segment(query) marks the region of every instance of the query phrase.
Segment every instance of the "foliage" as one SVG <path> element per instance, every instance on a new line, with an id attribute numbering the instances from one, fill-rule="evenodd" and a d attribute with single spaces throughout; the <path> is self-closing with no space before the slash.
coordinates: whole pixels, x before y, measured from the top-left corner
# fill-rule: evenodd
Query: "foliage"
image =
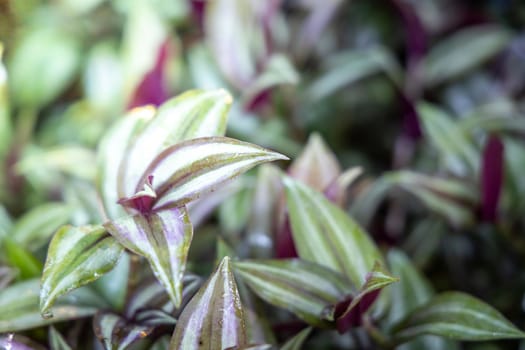
<path id="1" fill-rule="evenodd" d="M 522 349 L 525 345 L 523 298 L 525 183 L 525 109 L 525 4 L 509 1 L 375 0 L 371 1 L 247 0 L 67 0 L 51 1 L 4 1 L 0 10 L 0 349 L 434 349 Z"/>

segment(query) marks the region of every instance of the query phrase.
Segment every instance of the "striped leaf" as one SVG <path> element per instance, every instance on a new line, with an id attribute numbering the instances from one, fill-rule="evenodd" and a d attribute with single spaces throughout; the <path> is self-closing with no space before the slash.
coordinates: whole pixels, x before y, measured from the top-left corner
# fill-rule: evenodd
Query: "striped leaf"
<path id="1" fill-rule="evenodd" d="M 103 138 L 100 144 L 98 158 L 97 187 L 102 199 L 106 214 L 111 220 L 125 215 L 125 212 L 121 206 L 117 204 L 119 197 L 117 189 L 121 174 L 119 170 L 128 148 L 132 141 L 143 128 L 148 121 L 155 115 L 155 109 L 151 107 L 134 108 L 113 126 Z"/>
<path id="2" fill-rule="evenodd" d="M 133 193 L 139 193 L 151 185 L 157 199 L 151 204 L 154 211 L 179 206 L 199 197 L 204 193 L 211 192 L 221 185 L 258 164 L 281 159 L 288 159 L 282 155 L 251 144 L 224 137 L 210 137 L 189 140 L 168 148 L 154 159 L 138 181 Z"/>
<path id="3" fill-rule="evenodd" d="M 431 334 L 464 341 L 477 341 L 501 339 L 525 338 L 525 333 L 519 330 L 500 313 L 492 307 L 480 300 L 470 295 L 459 292 L 447 292 L 438 295 L 425 304 L 417 308 L 398 324 L 394 328 L 394 335 L 401 342 L 418 336 Z"/>
<path id="4" fill-rule="evenodd" d="M 39 307 L 39 300 L 40 282 L 37 278 L 12 285 L 0 291 L 0 333 L 20 331 L 38 327 L 57 322 L 91 316 L 100 308 L 105 308 L 109 306 L 108 304 L 88 287 L 81 288 L 59 298 L 52 308 L 53 318 L 44 319 L 41 315 Z"/>
<path id="5" fill-rule="evenodd" d="M 92 282 L 111 270 L 115 266 L 123 251 L 123 247 L 100 226 L 85 226 L 81 227 L 63 226 L 54 236 L 49 247 L 41 283 L 40 300 L 40 309 L 43 317 L 47 318 L 52 317 L 51 307 L 59 296 L 67 293 L 74 289 Z"/>
<path id="6" fill-rule="evenodd" d="M 107 350 L 121 350 L 128 349 L 133 344 L 149 336 L 153 332 L 154 327 L 145 325 L 141 325 L 129 322 L 127 320 L 116 314 L 108 312 L 98 312 L 93 319 L 93 328 L 97 337 L 104 345 Z"/>
<path id="7" fill-rule="evenodd" d="M 186 208 L 182 207 L 145 214 L 138 214 L 107 222 L 104 226 L 123 246 L 135 253 L 145 257 L 148 261 L 156 277 L 166 289 L 172 301 L 177 307 L 181 305 L 182 293 L 182 282 L 189 248 L 192 237 L 193 231 Z"/>
<path id="8" fill-rule="evenodd" d="M 378 249 L 362 228 L 341 209 L 333 204 L 320 193 L 286 176 L 284 180 L 286 191 L 286 199 L 290 217 L 294 242 L 300 258 L 320 264 L 342 273 L 357 287 L 364 284 L 368 272 L 372 270 L 375 262 L 382 263 L 382 258 Z"/>
<path id="9" fill-rule="evenodd" d="M 396 249 L 389 250 L 387 257 L 391 272 L 400 278 L 400 282 L 393 285 L 389 288 L 391 301 L 388 317 L 388 323 L 392 324 L 403 319 L 409 312 L 422 305 L 432 298 L 434 292 L 430 284 L 411 262 L 407 256 L 401 251 Z M 420 349 L 437 350 L 457 350 L 458 346 L 455 342 L 441 337 L 427 335 L 415 339 L 400 346 L 398 350 L 416 350 Z"/>
<path id="10" fill-rule="evenodd" d="M 220 350 L 232 347 L 243 347 L 246 343 L 246 331 L 243 311 L 238 291 L 230 265 L 229 257 L 225 257 L 219 265 L 214 273 L 186 306 L 179 319 L 170 344 L 170 349 L 182 349 L 186 350 L 201 349 Z"/>
<path id="11" fill-rule="evenodd" d="M 119 181 L 119 197 L 129 197 L 135 194 L 137 184 L 154 158 L 168 147 L 183 141 L 195 138 L 214 136 L 223 136 L 226 130 L 227 114 L 233 101 L 231 96 L 226 90 L 192 90 L 178 96 L 160 106 L 155 116 L 140 133 L 128 149 L 120 170 L 123 181 Z"/>
<path id="12" fill-rule="evenodd" d="M 417 110 L 423 125 L 424 132 L 438 152 L 445 166 L 457 175 L 462 176 L 469 174 L 476 173 L 479 167 L 479 153 L 470 137 L 444 110 L 434 105 L 426 103 L 422 103 L 417 106 Z"/>
<path id="13" fill-rule="evenodd" d="M 236 270 L 242 278 L 258 296 L 267 302 L 275 306 L 287 309 L 310 324 L 325 327 L 329 325 L 325 320 L 325 314 L 327 307 L 335 304 L 353 291 L 345 277 L 338 273 L 320 265 L 298 259 L 281 260 L 242 261 L 234 264 Z"/>
<path id="14" fill-rule="evenodd" d="M 303 344 L 310 334 L 312 330 L 312 328 L 311 327 L 307 327 L 288 340 L 280 349 L 283 350 L 299 350 L 303 348 Z"/>

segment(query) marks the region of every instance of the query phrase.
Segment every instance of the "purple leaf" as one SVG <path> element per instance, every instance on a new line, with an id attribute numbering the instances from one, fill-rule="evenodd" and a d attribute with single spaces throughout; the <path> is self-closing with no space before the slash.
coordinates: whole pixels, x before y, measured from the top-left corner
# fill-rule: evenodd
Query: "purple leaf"
<path id="1" fill-rule="evenodd" d="M 173 303 L 178 307 L 182 301 L 182 281 L 186 265 L 186 261 L 193 231 L 186 208 L 182 207 L 155 212 L 130 216 L 107 222 L 104 226 L 123 246 L 135 253 L 145 257 L 148 261 L 156 277 L 166 289 Z"/>
<path id="2" fill-rule="evenodd" d="M 126 349 L 133 344 L 150 335 L 153 331 L 154 327 L 137 324 L 130 322 L 116 314 L 108 312 L 98 312 L 93 319 L 93 327 L 95 334 L 100 341 L 104 344 L 106 349 Z"/>
<path id="3" fill-rule="evenodd" d="M 160 47 L 154 67 L 146 74 L 137 88 L 129 105 L 129 109 L 146 105 L 151 105 L 158 106 L 168 99 L 168 92 L 166 87 L 165 68 L 168 58 L 169 49 L 170 43 L 167 39 Z"/>
<path id="4" fill-rule="evenodd" d="M 504 145 L 500 139 L 497 136 L 491 135 L 488 140 L 483 151 L 482 158 L 481 181 L 481 216 L 483 220 L 491 222 L 495 221 L 497 217 L 497 210 L 503 183 L 504 169 Z"/>
<path id="5" fill-rule="evenodd" d="M 10 333 L 5 335 L 0 336 L 0 349 L 11 350 L 40 350 L 45 349 L 44 347 L 31 341 L 28 338 Z"/>
<path id="6" fill-rule="evenodd" d="M 170 344 L 170 349 L 182 349 L 186 350 L 201 349 L 222 349 L 246 345 L 246 332 L 243 311 L 238 291 L 230 265 L 230 259 L 226 256 L 219 265 L 217 269 L 186 307 L 180 316 Z"/>

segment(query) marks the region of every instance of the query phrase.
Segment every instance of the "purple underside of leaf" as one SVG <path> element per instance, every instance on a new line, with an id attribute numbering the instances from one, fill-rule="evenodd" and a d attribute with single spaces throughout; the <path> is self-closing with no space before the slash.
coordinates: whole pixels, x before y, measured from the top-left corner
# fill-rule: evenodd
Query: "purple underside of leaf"
<path id="1" fill-rule="evenodd" d="M 483 152 L 482 159 L 481 184 L 482 199 L 481 200 L 481 215 L 483 220 L 491 222 L 495 221 L 497 217 L 497 211 L 503 182 L 504 160 L 504 146 L 501 140 L 496 136 L 490 136 Z"/>
<path id="2" fill-rule="evenodd" d="M 349 330 L 350 328 L 360 326 L 362 321 L 362 317 L 379 296 L 380 290 L 376 290 L 366 295 L 351 309 L 352 310 L 344 314 L 349 307 L 354 299 L 351 295 L 346 299 L 338 303 L 335 307 L 334 316 L 336 320 L 336 326 L 339 333 L 342 334 Z"/>
<path id="3" fill-rule="evenodd" d="M 144 189 L 138 192 L 134 195 L 128 198 L 123 198 L 118 201 L 118 203 L 125 207 L 134 209 L 143 214 L 149 213 L 157 197 L 157 195 L 153 189 L 153 185 L 152 184 L 153 180 L 153 176 L 149 175 L 144 185 Z"/>
<path id="4" fill-rule="evenodd" d="M 19 350 L 33 350 L 33 347 L 27 345 L 23 343 L 18 341 L 15 339 L 13 334 L 9 334 L 5 336 L 0 336 L 0 349 Z"/>
<path id="5" fill-rule="evenodd" d="M 276 242 L 276 251 L 275 253 L 277 258 L 282 259 L 293 258 L 297 258 L 298 256 L 296 248 L 293 239 L 290 222 L 288 214 L 286 214 L 286 217 L 280 229 L 277 233 Z"/>
<path id="6" fill-rule="evenodd" d="M 137 107 L 151 104 L 156 106 L 160 105 L 168 99 L 168 92 L 166 87 L 165 74 L 165 67 L 168 58 L 169 42 L 167 39 L 160 47 L 154 67 L 146 74 L 137 88 L 129 105 L 129 109 Z"/>

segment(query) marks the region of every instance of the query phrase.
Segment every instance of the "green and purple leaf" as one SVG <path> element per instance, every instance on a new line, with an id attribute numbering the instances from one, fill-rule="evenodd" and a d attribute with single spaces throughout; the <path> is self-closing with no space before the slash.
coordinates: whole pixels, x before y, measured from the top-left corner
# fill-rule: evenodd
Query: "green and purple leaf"
<path id="1" fill-rule="evenodd" d="M 459 292 L 447 292 L 438 295 L 425 304 L 415 309 L 394 327 L 394 335 L 400 343 L 421 335 L 436 335 L 463 341 L 477 341 L 503 339 L 514 339 L 525 338 L 525 333 L 517 328 L 500 313 L 495 309 L 479 299 L 467 294 Z"/>
<path id="2" fill-rule="evenodd" d="M 219 265 L 213 274 L 185 308 L 180 316 L 170 344 L 170 349 L 182 349 L 186 350 L 201 349 L 222 349 L 246 345 L 246 329 L 243 310 L 234 277 L 231 269 L 229 257 L 225 257 Z"/>
<path id="3" fill-rule="evenodd" d="M 40 310 L 44 318 L 54 317 L 50 309 L 58 297 L 80 287 L 96 280 L 104 274 L 113 269 L 123 252 L 122 246 L 100 226 L 85 226 L 81 227 L 63 226 L 54 236 L 49 247 L 41 283 L 40 298 Z"/>
<path id="4" fill-rule="evenodd" d="M 118 189 L 119 179 L 121 175 L 120 170 L 120 165 L 125 157 L 127 150 L 131 143 L 140 131 L 145 127 L 146 123 L 154 117 L 155 113 L 155 109 L 150 106 L 146 107 L 136 108 L 129 112 L 113 126 L 103 138 L 100 144 L 98 155 L 97 189 L 99 191 L 106 214 L 109 219 L 114 219 L 126 215 L 121 205 L 116 204 L 119 198 Z"/>
<path id="5" fill-rule="evenodd" d="M 341 334 L 346 332 L 350 327 L 360 325 L 362 316 L 364 315 L 375 301 L 379 295 L 380 291 L 385 287 L 393 283 L 398 281 L 398 279 L 392 276 L 380 266 L 380 264 L 376 263 L 371 271 L 367 274 L 365 282 L 360 289 L 355 295 L 349 297 L 335 305 L 333 309 L 329 311 L 330 315 L 329 319 L 335 319 L 336 321 L 337 329 Z"/>
<path id="6" fill-rule="evenodd" d="M 156 198 L 152 203 L 151 209 L 156 211 L 186 204 L 190 201 L 198 198 L 203 194 L 212 191 L 242 173 L 261 163 L 288 158 L 278 153 L 270 151 L 255 145 L 223 137 L 208 137 L 189 140 L 170 147 L 156 157 L 144 172 L 143 177 L 139 179 L 133 194 L 144 190 L 153 175 L 152 186 Z"/>
<path id="7" fill-rule="evenodd" d="M 122 180 L 118 184 L 119 197 L 131 197 L 137 192 L 137 188 L 142 189 L 139 180 L 150 175 L 145 173 L 151 162 L 162 152 L 167 148 L 183 141 L 196 138 L 216 136 L 223 136 L 226 130 L 227 114 L 233 101 L 231 96 L 226 90 L 191 90 L 172 99 L 160 106 L 155 115 L 129 146 L 120 167 L 120 175 Z"/>
<path id="8" fill-rule="evenodd" d="M 316 263 L 296 259 L 260 260 L 235 262 L 234 266 L 239 275 L 253 291 L 257 295 L 270 304 L 286 309 L 312 325 L 326 327 L 330 325 L 325 320 L 326 308 L 337 303 L 353 290 L 351 285 L 343 275 Z"/>
<path id="9" fill-rule="evenodd" d="M 143 256 L 147 259 L 156 277 L 166 289 L 168 294 L 176 307 L 180 306 L 182 298 L 182 281 L 186 265 L 187 256 L 193 233 L 193 229 L 186 208 L 181 207 L 150 213 L 129 216 L 105 223 L 104 226 L 109 232 L 114 237 L 125 247 L 136 254 Z"/>
<path id="10" fill-rule="evenodd" d="M 46 348 L 37 343 L 34 342 L 28 338 L 20 335 L 16 335 L 11 333 L 12 334 L 0 335 L 0 349 L 11 350 L 45 350 Z M 62 350 L 59 348 L 51 348 L 54 350 Z"/>
<path id="11" fill-rule="evenodd" d="M 105 301 L 88 287 L 81 288 L 59 298 L 51 310 L 53 318 L 43 319 L 40 312 L 39 303 L 40 282 L 37 278 L 12 285 L 0 291 L 0 333 L 21 331 L 46 325 L 62 321 L 76 319 L 90 316 L 96 313 L 99 308 L 106 308 L 109 306 Z"/>
<path id="12" fill-rule="evenodd" d="M 286 176 L 284 182 L 286 189 L 286 199 L 290 217 L 293 237 L 300 258 L 320 264 L 342 273 L 356 286 L 360 286 L 365 283 L 367 274 L 371 271 L 376 261 L 382 263 L 382 258 L 378 249 L 364 230 L 340 208 L 333 204 L 320 193 L 301 183 Z"/>

